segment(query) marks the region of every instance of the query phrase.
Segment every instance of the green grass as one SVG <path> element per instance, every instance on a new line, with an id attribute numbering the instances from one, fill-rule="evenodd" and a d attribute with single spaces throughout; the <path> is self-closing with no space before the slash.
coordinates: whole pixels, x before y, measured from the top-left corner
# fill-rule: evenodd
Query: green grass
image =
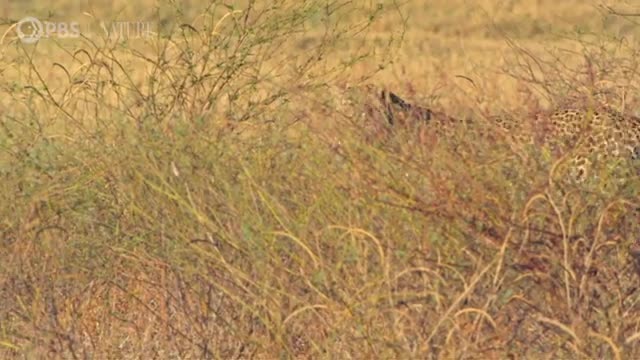
<path id="1" fill-rule="evenodd" d="M 633 47 L 614 42 L 607 31 L 634 18 L 597 22 L 591 6 L 532 7 L 517 1 L 508 13 L 499 3 L 411 2 L 403 7 L 347 4 L 328 14 L 323 2 L 256 2 L 251 12 L 225 16 L 230 10 L 217 1 L 212 8 L 158 6 L 173 20 L 207 13 L 211 20 L 152 38 L 119 42 L 102 38 L 51 41 L 22 46 L 9 31 L 0 52 L 0 268 L 0 358 L 384 358 L 638 358 L 637 263 L 627 249 L 637 241 L 638 180 L 632 163 L 599 166 L 599 177 L 579 186 L 567 180 L 566 162 L 549 148 L 516 143 L 495 133 L 483 115 L 508 111 L 526 123 L 536 122 L 529 114 L 567 92 L 583 93 L 604 83 L 624 98 L 625 111 L 634 110 L 637 75 Z M 365 82 L 383 83 L 414 101 L 475 121 L 443 135 L 426 125 L 410 123 L 390 130 L 377 116 L 361 117 L 370 99 L 349 96 L 344 86 Z M 563 21 L 570 19 L 592 30 L 599 42 L 590 43 Z M 138 15 L 141 9 L 119 3 L 122 17 Z M 117 17 L 105 4 L 93 9 Z M 506 33 L 499 36 L 490 20 L 500 24 Z M 558 63 L 553 54 L 571 54 Z M 82 11 L 68 3 L 60 8 Z M 421 14 L 430 21 L 416 23 Z M 467 45 L 453 45 L 456 37 Z M 402 14 L 414 15 L 404 23 Z"/>

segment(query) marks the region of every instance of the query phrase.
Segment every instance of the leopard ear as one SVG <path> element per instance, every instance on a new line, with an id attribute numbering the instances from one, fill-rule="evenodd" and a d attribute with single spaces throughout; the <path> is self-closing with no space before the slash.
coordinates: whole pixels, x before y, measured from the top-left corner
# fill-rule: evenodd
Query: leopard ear
<path id="1" fill-rule="evenodd" d="M 384 89 L 380 89 L 378 92 L 378 97 L 382 104 L 386 107 L 389 102 L 388 97 L 388 91 L 387 91 Z"/>
<path id="2" fill-rule="evenodd" d="M 433 111 L 429 108 L 421 108 L 421 119 L 427 122 L 428 122 L 432 119 L 433 113 Z"/>
<path id="3" fill-rule="evenodd" d="M 395 122 L 395 119 L 392 107 L 392 100 L 390 99 L 391 93 L 385 89 L 381 89 L 379 95 L 380 99 L 385 115 L 386 119 L 389 124 L 389 125 L 393 126 Z"/>
<path id="4" fill-rule="evenodd" d="M 389 92 L 388 95 L 389 95 L 389 99 L 392 104 L 397 105 L 401 108 L 406 111 L 410 110 L 413 106 L 396 94 L 392 92 Z"/>

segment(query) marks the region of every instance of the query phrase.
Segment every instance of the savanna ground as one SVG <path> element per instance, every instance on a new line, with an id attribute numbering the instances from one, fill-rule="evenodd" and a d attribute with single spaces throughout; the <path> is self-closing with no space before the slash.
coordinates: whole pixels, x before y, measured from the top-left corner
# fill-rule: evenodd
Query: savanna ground
<path id="1" fill-rule="evenodd" d="M 606 165 L 598 176 L 581 185 L 570 182 L 563 173 L 564 156 L 496 134 L 486 116 L 504 113 L 528 122 L 531 114 L 581 99 L 588 105 L 596 92 L 605 93 L 612 106 L 629 115 L 638 111 L 640 10 L 634 2 L 449 0 L 411 1 L 239 1 L 232 6 L 216 1 L 12 1 L 0 4 L 0 286 L 0 358 L 119 358 L 322 359 L 528 358 L 631 359 L 640 357 L 640 297 L 633 245 L 638 237 L 638 174 Z M 463 125 L 444 135 L 420 123 L 388 128 L 379 116 L 362 116 L 370 98 L 347 95 L 365 83 L 388 88 L 414 102 L 473 122 L 474 131 Z M 79 38 L 50 37 L 30 46 L 16 39 L 15 23 L 27 15 L 52 22 L 79 22 L 83 35 Z M 128 38 L 111 26 L 118 21 L 150 22 L 154 34 Z"/>

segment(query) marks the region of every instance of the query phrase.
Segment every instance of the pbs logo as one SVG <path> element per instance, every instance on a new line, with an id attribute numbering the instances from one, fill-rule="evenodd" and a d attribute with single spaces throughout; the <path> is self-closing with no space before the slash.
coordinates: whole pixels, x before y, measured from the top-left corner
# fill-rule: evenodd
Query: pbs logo
<path id="1" fill-rule="evenodd" d="M 19 39 L 25 44 L 33 44 L 43 38 L 57 37 L 61 38 L 70 37 L 78 37 L 80 33 L 79 23 L 75 22 L 68 23 L 64 22 L 59 22 L 41 21 L 34 17 L 29 16 L 20 20 L 16 25 L 15 30 Z"/>

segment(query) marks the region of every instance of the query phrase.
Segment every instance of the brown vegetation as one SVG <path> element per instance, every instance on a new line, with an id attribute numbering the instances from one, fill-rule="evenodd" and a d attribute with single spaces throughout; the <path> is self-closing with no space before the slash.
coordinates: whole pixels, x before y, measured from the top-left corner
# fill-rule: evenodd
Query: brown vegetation
<path id="1" fill-rule="evenodd" d="M 0 58 L 0 358 L 306 358 L 310 359 L 541 358 L 640 358 L 638 159 L 629 155 L 598 162 L 588 180 L 577 184 L 568 175 L 579 141 L 549 142 L 548 128 L 554 108 L 580 107 L 587 122 L 603 105 L 637 124 L 640 25 L 632 2 L 607 5 L 577 1 L 410 1 L 400 7 L 396 2 L 244 1 L 232 4 L 160 1 L 153 12 L 148 2 L 92 2 L 87 8 L 62 0 L 47 12 L 27 2 L 4 8 Z M 85 32 L 80 38 L 52 37 L 25 45 L 16 36 L 16 23 L 27 14 L 53 22 L 78 21 Z M 115 21 L 152 21 L 155 33 L 135 39 L 102 31 Z"/>

